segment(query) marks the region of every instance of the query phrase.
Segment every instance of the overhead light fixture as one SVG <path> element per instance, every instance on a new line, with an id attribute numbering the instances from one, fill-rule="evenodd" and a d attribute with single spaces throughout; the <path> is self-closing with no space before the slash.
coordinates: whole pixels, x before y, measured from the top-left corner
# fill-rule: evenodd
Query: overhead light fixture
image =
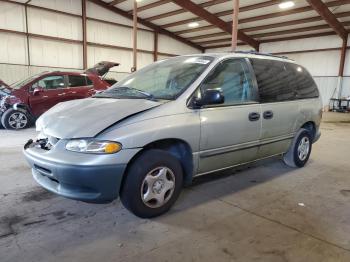
<path id="1" fill-rule="evenodd" d="M 200 26 L 198 25 L 200 24 L 196 22 L 192 22 L 188 24 L 188 27 L 193 28 Z"/>
<path id="2" fill-rule="evenodd" d="M 136 0 L 136 2 L 142 2 L 144 0 Z"/>
<path id="3" fill-rule="evenodd" d="M 290 8 L 294 6 L 296 4 L 292 1 L 283 1 L 285 2 L 281 2 L 278 6 L 280 7 L 278 8 L 285 9 Z"/>

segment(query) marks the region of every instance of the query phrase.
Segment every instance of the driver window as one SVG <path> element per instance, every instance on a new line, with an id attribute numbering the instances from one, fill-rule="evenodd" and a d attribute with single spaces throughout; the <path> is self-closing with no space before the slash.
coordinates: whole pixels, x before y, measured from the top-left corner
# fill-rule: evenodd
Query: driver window
<path id="1" fill-rule="evenodd" d="M 209 75 L 204 81 L 201 86 L 201 93 L 208 89 L 216 89 L 221 90 L 224 96 L 225 100 L 224 105 L 229 105 L 242 104 L 252 102 L 257 102 L 257 97 L 256 92 L 253 87 L 251 76 L 245 61 L 238 59 L 233 59 L 229 60 L 226 60 L 220 63 Z"/>
<path id="2" fill-rule="evenodd" d="M 39 80 L 39 81 L 33 84 L 32 89 L 33 91 L 35 88 L 39 88 L 47 90 L 57 89 L 61 88 L 65 88 L 64 77 L 65 76 L 49 76 Z"/>

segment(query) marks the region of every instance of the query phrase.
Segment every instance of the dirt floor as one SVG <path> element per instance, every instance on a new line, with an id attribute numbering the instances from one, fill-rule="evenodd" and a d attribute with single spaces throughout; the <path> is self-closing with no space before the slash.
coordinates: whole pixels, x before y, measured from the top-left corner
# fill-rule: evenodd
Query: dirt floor
<path id="1" fill-rule="evenodd" d="M 350 261 L 350 114 L 325 113 L 321 129 L 322 135 L 320 140 L 314 145 L 310 160 L 305 168 L 297 169 L 286 167 L 279 159 L 272 159 L 233 171 L 198 178 L 192 186 L 184 190 L 174 208 L 167 214 L 151 220 L 137 218 L 124 209 L 118 200 L 106 205 L 94 205 L 66 199 L 50 193 L 38 186 L 31 177 L 30 170 L 22 155 L 22 147 L 26 140 L 35 136 L 35 132 L 33 128 L 17 132 L 0 130 L 0 262 L 13 261 L 77 261 L 119 261 L 255 261 Z"/>

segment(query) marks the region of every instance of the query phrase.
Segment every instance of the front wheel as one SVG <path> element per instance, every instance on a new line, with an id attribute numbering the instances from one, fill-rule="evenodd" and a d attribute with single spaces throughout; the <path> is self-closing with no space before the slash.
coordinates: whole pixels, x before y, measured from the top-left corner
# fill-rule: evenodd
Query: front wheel
<path id="1" fill-rule="evenodd" d="M 177 199 L 182 189 L 183 177 L 182 167 L 178 159 L 166 151 L 155 149 L 144 151 L 135 161 L 134 161 L 128 169 L 121 191 L 120 197 L 123 204 L 127 209 L 137 216 L 143 218 L 148 218 L 158 216 L 168 211 Z"/>
<path id="2" fill-rule="evenodd" d="M 299 130 L 299 131 L 296 135 L 288 151 L 283 157 L 284 162 L 289 166 L 294 167 L 303 167 L 306 163 L 308 160 L 311 153 L 312 145 L 312 137 L 310 133 L 307 129 L 302 129 Z"/>
<path id="3" fill-rule="evenodd" d="M 4 128 L 8 129 L 15 130 L 23 129 L 29 126 L 30 122 L 30 121 L 29 117 L 27 113 L 23 111 L 17 110 L 11 108 L 4 112 L 1 118 L 1 124 L 2 124 Z"/>

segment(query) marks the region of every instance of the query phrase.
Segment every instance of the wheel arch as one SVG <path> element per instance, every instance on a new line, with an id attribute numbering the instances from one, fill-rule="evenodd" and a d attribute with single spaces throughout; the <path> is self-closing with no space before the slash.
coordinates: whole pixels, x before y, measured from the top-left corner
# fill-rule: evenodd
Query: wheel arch
<path id="1" fill-rule="evenodd" d="M 129 168 L 137 159 L 141 154 L 150 149 L 157 149 L 164 150 L 170 153 L 179 160 L 183 169 L 184 177 L 183 176 L 184 185 L 190 185 L 192 182 L 194 168 L 192 150 L 190 146 L 186 141 L 176 138 L 165 138 L 167 139 L 162 139 L 151 142 L 142 147 L 144 148 L 138 152 L 128 163 L 124 173 L 125 175 L 122 182 L 122 187 Z"/>
<path id="2" fill-rule="evenodd" d="M 316 126 L 315 122 L 311 121 L 308 121 L 306 122 L 300 127 L 303 128 L 309 131 L 311 135 L 312 139 L 313 140 L 314 140 L 316 133 Z"/>

